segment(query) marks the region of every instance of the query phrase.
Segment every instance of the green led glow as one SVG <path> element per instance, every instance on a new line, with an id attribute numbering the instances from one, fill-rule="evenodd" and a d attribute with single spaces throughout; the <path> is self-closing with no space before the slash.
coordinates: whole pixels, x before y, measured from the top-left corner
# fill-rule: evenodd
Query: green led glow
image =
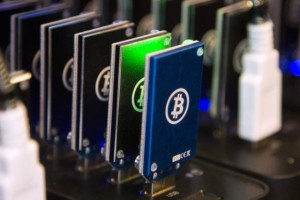
<path id="1" fill-rule="evenodd" d="M 144 73 L 145 61 L 146 55 L 150 53 L 165 49 L 170 47 L 171 41 L 171 35 L 169 34 L 165 34 L 167 35 L 160 36 L 142 41 L 137 42 L 126 46 L 122 48 L 122 72 L 128 70 L 132 70 L 143 71 Z"/>
<path id="2" fill-rule="evenodd" d="M 127 45 L 123 46 L 121 54 L 122 58 L 121 72 L 120 99 L 120 113 L 125 112 L 129 112 L 128 108 L 132 109 L 136 112 L 141 113 L 143 109 L 143 95 L 144 91 L 143 82 L 145 66 L 146 58 L 147 54 L 163 50 L 171 46 L 171 34 L 163 34 L 165 35 L 155 37 L 140 41 Z"/>
<path id="3" fill-rule="evenodd" d="M 122 149 L 125 155 L 136 155 L 138 151 L 138 145 L 140 142 L 140 135 L 142 119 L 144 89 L 144 74 L 146 58 L 147 54 L 166 49 L 171 45 L 171 34 L 165 34 L 153 37 L 144 40 L 121 46 L 120 53 L 120 59 L 118 83 L 118 94 L 117 119 L 117 149 Z"/>

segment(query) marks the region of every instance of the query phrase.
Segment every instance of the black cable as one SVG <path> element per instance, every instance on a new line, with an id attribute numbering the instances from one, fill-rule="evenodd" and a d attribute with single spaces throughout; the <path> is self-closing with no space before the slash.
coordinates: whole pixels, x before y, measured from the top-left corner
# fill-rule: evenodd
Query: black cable
<path id="1" fill-rule="evenodd" d="M 266 0 L 252 0 L 253 5 L 252 14 L 252 20 L 251 18 L 252 23 L 256 24 L 260 24 L 270 20 L 270 17 L 268 11 L 268 1 Z"/>
<path id="2" fill-rule="evenodd" d="M 16 103 L 17 101 L 15 91 L 15 87 L 14 85 L 10 83 L 10 77 L 6 64 L 4 57 L 1 51 L 0 52 L 0 110 L 5 110 L 16 107 Z"/>

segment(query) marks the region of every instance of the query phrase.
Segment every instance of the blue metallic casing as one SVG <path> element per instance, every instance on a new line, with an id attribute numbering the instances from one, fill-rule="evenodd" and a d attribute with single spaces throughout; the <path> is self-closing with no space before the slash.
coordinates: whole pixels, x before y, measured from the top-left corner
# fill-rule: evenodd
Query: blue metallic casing
<path id="1" fill-rule="evenodd" d="M 147 56 L 147 61 L 145 73 L 145 91 L 141 143 L 139 162 L 139 171 L 148 181 L 153 182 L 174 174 L 180 170 L 179 164 L 189 159 L 195 155 L 198 135 L 198 105 L 200 98 L 201 82 L 202 78 L 203 44 L 200 42 L 193 42 L 189 44 L 177 46 L 167 50 L 152 54 Z M 177 98 L 184 99 L 182 102 L 174 100 Z M 178 116 L 171 115 L 173 111 L 177 112 Z M 183 110 L 179 109 L 182 105 Z M 169 115 L 169 122 L 167 117 Z"/>

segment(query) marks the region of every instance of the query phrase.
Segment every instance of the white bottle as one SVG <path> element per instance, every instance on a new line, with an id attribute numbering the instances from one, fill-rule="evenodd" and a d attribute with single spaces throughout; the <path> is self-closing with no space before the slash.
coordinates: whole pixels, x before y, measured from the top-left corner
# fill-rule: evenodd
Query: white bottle
<path id="1" fill-rule="evenodd" d="M 26 109 L 22 103 L 18 103 L 16 107 L 8 110 L 1 110 L 0 113 L 0 200 L 46 200 L 45 180 L 44 169 L 39 161 L 38 147 L 37 143 L 30 138 L 28 121 Z"/>
<path id="2" fill-rule="evenodd" d="M 279 66 L 279 58 L 278 51 L 274 49 L 273 23 L 270 21 L 266 21 L 258 24 L 248 24 L 248 34 L 249 50 L 243 57 L 243 70 L 239 80 L 239 97 L 238 130 L 239 137 L 245 140 L 253 142 L 257 142 L 277 132 L 281 129 L 281 120 L 282 76 Z"/>

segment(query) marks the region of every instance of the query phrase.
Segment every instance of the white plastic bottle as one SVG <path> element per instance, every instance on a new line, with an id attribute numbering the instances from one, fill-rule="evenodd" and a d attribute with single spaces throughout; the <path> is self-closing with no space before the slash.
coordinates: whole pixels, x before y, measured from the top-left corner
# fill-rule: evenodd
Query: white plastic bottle
<path id="1" fill-rule="evenodd" d="M 282 75 L 279 66 L 279 58 L 278 51 L 274 47 L 273 24 L 270 19 L 261 23 L 248 25 L 248 34 L 249 50 L 243 57 L 243 70 L 239 80 L 239 102 L 238 125 L 238 131 L 239 137 L 245 140 L 253 142 L 257 142 L 277 132 L 281 129 L 281 123 Z"/>
<path id="2" fill-rule="evenodd" d="M 25 106 L 19 101 L 15 107 L 7 110 L 1 110 L 0 113 L 0 200 L 46 200 L 45 180 L 44 169 L 39 160 L 38 144 L 29 137 L 29 126 L 27 114 Z"/>

